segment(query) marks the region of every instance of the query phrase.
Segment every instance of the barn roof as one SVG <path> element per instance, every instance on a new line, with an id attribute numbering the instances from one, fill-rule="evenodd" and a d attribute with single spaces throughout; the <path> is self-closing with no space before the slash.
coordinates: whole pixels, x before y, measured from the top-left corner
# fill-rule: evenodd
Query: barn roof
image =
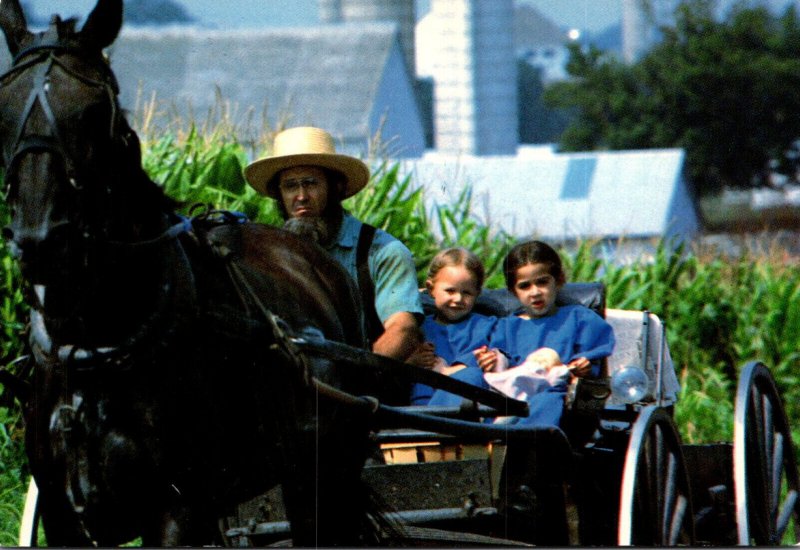
<path id="1" fill-rule="evenodd" d="M 258 119 L 264 111 L 272 124 L 302 125 L 309 124 L 324 127 L 335 136 L 370 137 L 370 119 L 393 46 L 399 48 L 396 25 L 388 23 L 346 23 L 313 27 L 236 30 L 209 30 L 186 27 L 147 29 L 126 28 L 109 50 L 112 66 L 120 79 L 122 104 L 128 108 L 135 107 L 137 89 L 141 86 L 145 99 L 155 92 L 157 98 L 167 98 L 181 110 L 190 104 L 195 114 L 201 116 L 214 107 L 219 97 L 236 102 L 240 114 L 252 106 Z"/>
<path id="2" fill-rule="evenodd" d="M 538 148 L 522 148 L 516 156 L 476 157 L 457 157 L 431 153 L 417 161 L 408 161 L 403 164 L 404 170 L 413 172 L 415 184 L 424 186 L 427 204 L 452 204 L 465 185 L 472 186 L 474 212 L 487 224 L 516 236 L 532 236 L 560 242 L 583 238 L 644 238 L 664 236 L 691 237 L 699 228 L 698 218 L 683 177 L 684 152 L 679 149 L 574 153 L 564 154 Z"/>

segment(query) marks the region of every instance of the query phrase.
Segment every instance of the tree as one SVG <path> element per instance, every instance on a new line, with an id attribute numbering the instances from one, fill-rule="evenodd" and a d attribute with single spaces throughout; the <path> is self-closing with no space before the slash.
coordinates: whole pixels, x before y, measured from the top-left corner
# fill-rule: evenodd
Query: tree
<path id="1" fill-rule="evenodd" d="M 780 16 L 773 16 L 767 9 L 737 7 L 725 21 L 717 22 L 707 2 L 700 0 L 686 0 L 676 9 L 674 27 L 662 27 L 663 40 L 636 64 L 627 65 L 595 48 L 583 50 L 573 44 L 567 70 L 574 79 L 549 87 L 544 98 L 552 106 L 577 109 L 577 115 L 562 136 L 561 145 L 566 150 L 680 147 L 685 148 L 689 175 L 698 193 L 713 193 L 725 187 L 742 188 L 763 183 L 765 170 L 771 161 L 785 161 L 793 143 L 800 135 L 800 22 L 793 6 Z"/>

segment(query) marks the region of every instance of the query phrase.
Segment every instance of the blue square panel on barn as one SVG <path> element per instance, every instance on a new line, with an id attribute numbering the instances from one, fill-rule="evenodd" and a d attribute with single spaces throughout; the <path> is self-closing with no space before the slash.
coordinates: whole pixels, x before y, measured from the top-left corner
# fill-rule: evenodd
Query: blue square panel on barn
<path id="1" fill-rule="evenodd" d="M 573 158 L 569 160 L 566 175 L 561 190 L 560 199 L 565 200 L 573 200 L 588 199 L 592 180 L 598 160 L 594 156 L 592 158 Z"/>

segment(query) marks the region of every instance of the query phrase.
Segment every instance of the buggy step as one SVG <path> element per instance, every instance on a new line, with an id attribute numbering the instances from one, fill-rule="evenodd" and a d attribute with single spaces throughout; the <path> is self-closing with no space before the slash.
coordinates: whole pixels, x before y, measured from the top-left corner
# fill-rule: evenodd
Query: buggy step
<path id="1" fill-rule="evenodd" d="M 448 520 L 456 520 L 467 519 L 477 516 L 497 515 L 497 509 L 492 507 L 469 509 L 461 508 L 454 508 L 419 510 L 409 510 L 398 512 L 391 512 L 386 514 L 388 519 L 404 525 L 403 530 L 409 532 L 418 528 L 404 524 L 422 524 L 430 522 L 438 522 Z M 289 534 L 290 526 L 288 521 L 275 521 L 258 523 L 247 526 L 230 528 L 225 532 L 225 536 L 230 538 L 256 536 L 269 536 Z M 431 531 L 439 531 L 432 528 Z M 494 539 L 499 541 L 502 539 Z"/>
<path id="2" fill-rule="evenodd" d="M 427 546 L 455 548 L 472 547 L 530 547 L 534 545 L 517 541 L 464 532 L 455 532 L 431 528 L 410 526 L 405 528 L 405 538 L 403 542 L 409 546 Z"/>
<path id="3" fill-rule="evenodd" d="M 512 540 L 468 533 L 448 531 L 437 529 L 418 527 L 406 527 L 405 532 L 405 537 L 402 542 L 405 546 L 412 547 L 468 548 L 473 547 L 487 548 L 494 547 L 530 547 L 534 545 Z M 284 539 L 269 545 L 269 547 L 279 547 L 288 548 L 292 547 L 291 539 Z"/>

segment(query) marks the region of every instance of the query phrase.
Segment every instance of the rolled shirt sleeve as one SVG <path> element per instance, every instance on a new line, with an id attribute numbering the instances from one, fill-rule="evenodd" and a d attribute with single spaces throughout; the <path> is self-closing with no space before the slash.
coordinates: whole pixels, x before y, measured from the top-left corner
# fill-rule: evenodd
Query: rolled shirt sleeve
<path id="1" fill-rule="evenodd" d="M 399 312 L 408 312 L 414 314 L 421 323 L 423 312 L 419 293 L 415 263 L 412 255 L 405 245 L 387 233 L 379 230 L 375 236 L 369 256 L 369 263 L 370 273 L 375 286 L 375 305 L 378 316 L 383 324 L 393 314 Z"/>

